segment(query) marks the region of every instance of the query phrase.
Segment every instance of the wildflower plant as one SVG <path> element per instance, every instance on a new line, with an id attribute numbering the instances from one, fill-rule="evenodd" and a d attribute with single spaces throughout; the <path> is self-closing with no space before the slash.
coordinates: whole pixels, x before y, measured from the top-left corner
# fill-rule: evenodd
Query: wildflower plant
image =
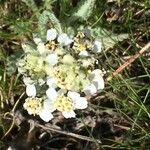
<path id="1" fill-rule="evenodd" d="M 46 122 L 50 121 L 53 117 L 53 111 L 60 111 L 65 118 L 75 117 L 75 109 L 84 109 L 88 107 L 87 97 L 90 97 L 104 89 L 104 81 L 103 76 L 104 74 L 100 68 L 97 56 L 101 53 L 102 49 L 112 47 L 115 43 L 112 42 L 111 35 L 107 31 L 102 33 L 99 28 L 83 28 L 81 26 L 75 30 L 71 26 L 77 19 L 82 21 L 88 18 L 92 12 L 93 8 L 94 8 L 95 0 L 85 0 L 83 4 L 82 2 L 67 21 L 66 29 L 67 33 L 64 32 L 61 27 L 63 26 L 55 16 L 53 12 L 49 10 L 44 10 L 38 17 L 38 22 L 39 34 L 33 32 L 33 39 L 34 43 L 30 44 L 24 43 L 22 46 L 24 53 L 20 60 L 17 63 L 18 68 L 18 72 L 23 75 L 23 80 L 26 87 L 26 91 L 27 97 L 23 106 L 27 110 L 30 115 L 38 115 Z M 50 21 L 53 28 L 47 29 L 47 23 Z M 126 38 L 124 35 L 122 39 Z"/>
<path id="2" fill-rule="evenodd" d="M 62 112 L 63 116 L 67 118 L 75 117 L 74 109 L 83 109 L 87 108 L 88 104 L 87 100 L 87 96 L 91 96 L 96 93 L 100 91 L 104 88 L 104 83 L 103 74 L 101 70 L 95 68 L 96 64 L 98 60 L 94 57 L 97 53 L 101 52 L 102 43 L 86 36 L 85 32 L 78 32 L 74 37 L 65 33 L 58 34 L 57 30 L 55 28 L 47 29 L 47 33 L 45 36 L 46 41 L 44 41 L 38 37 L 33 36 L 33 40 L 35 43 L 35 47 L 30 47 L 29 45 L 23 44 L 22 47 L 24 51 L 24 55 L 18 62 L 18 70 L 23 76 L 23 80 L 26 87 L 26 91 L 27 97 L 23 106 L 27 110 L 30 115 L 39 115 L 44 121 L 48 121 L 52 119 L 54 111 L 58 111 Z"/>

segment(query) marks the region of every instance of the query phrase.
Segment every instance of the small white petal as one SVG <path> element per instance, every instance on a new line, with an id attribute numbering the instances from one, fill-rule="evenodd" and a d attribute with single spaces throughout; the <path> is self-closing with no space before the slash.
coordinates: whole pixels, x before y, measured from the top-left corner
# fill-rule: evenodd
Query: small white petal
<path id="1" fill-rule="evenodd" d="M 33 37 L 34 42 L 37 44 L 41 43 L 43 41 L 39 38 L 35 37 L 34 39 Z"/>
<path id="2" fill-rule="evenodd" d="M 80 94 L 76 92 L 73 92 L 69 91 L 67 95 L 69 97 L 72 99 L 75 99 L 80 97 Z"/>
<path id="3" fill-rule="evenodd" d="M 48 109 L 43 109 L 40 113 L 40 115 L 39 113 L 40 118 L 46 122 L 49 122 L 52 118 L 53 120 L 53 116 L 51 112 L 52 111 L 46 110 Z"/>
<path id="4" fill-rule="evenodd" d="M 85 57 L 89 56 L 89 53 L 85 50 L 86 51 L 82 51 L 78 54 L 80 55 L 78 56 Z"/>
<path id="5" fill-rule="evenodd" d="M 36 96 L 36 90 L 35 85 L 31 84 L 28 84 L 26 87 L 26 94 L 29 96 L 34 96 L 32 97 Z"/>
<path id="6" fill-rule="evenodd" d="M 53 117 L 52 112 L 56 110 L 53 106 L 52 103 L 52 101 L 48 99 L 47 98 L 44 102 L 42 111 L 39 113 L 39 115 L 41 118 L 42 119 L 46 122 L 50 121 Z"/>
<path id="7" fill-rule="evenodd" d="M 78 109 L 83 109 L 87 108 L 88 104 L 87 99 L 84 97 L 79 97 L 81 98 L 77 98 L 75 102 L 75 108 Z"/>
<path id="8" fill-rule="evenodd" d="M 44 54 L 48 53 L 48 49 L 45 47 L 44 43 L 39 43 L 37 47 L 37 49 L 41 55 Z"/>
<path id="9" fill-rule="evenodd" d="M 88 96 L 95 94 L 97 91 L 97 90 L 94 84 L 92 84 L 88 86 L 82 91 Z"/>
<path id="10" fill-rule="evenodd" d="M 54 28 L 47 30 L 47 34 L 46 38 L 48 41 L 52 41 L 53 40 L 57 37 L 57 33 L 56 29 L 52 29 Z"/>
<path id="11" fill-rule="evenodd" d="M 73 119 L 76 115 L 74 111 L 69 111 L 71 112 L 62 112 L 63 116 L 66 118 L 72 118 L 73 116 Z"/>
<path id="12" fill-rule="evenodd" d="M 55 89 L 53 88 L 49 88 L 46 92 L 47 97 L 51 100 L 55 100 L 57 97 L 57 93 Z"/>
<path id="13" fill-rule="evenodd" d="M 96 79 L 102 76 L 103 76 L 103 74 L 101 70 L 100 69 L 96 69 L 92 71 L 89 76 L 89 79 L 92 80 Z"/>
<path id="14" fill-rule="evenodd" d="M 97 90 L 104 89 L 105 84 L 104 81 L 103 77 L 101 75 L 99 78 L 95 79 L 92 81 L 95 86 L 97 89 Z"/>
<path id="15" fill-rule="evenodd" d="M 62 45 L 66 46 L 72 43 L 73 41 L 74 40 L 70 39 L 66 33 L 63 33 L 59 35 L 57 41 Z"/>
<path id="16" fill-rule="evenodd" d="M 95 40 L 94 43 L 93 52 L 98 53 L 100 53 L 102 48 L 102 43 L 99 41 Z"/>
<path id="17" fill-rule="evenodd" d="M 47 80 L 47 84 L 49 87 L 56 88 L 57 87 L 56 82 L 56 80 L 52 78 L 51 78 Z"/>
<path id="18" fill-rule="evenodd" d="M 49 64 L 53 66 L 58 63 L 58 56 L 55 54 L 49 54 L 46 58 L 46 60 Z"/>

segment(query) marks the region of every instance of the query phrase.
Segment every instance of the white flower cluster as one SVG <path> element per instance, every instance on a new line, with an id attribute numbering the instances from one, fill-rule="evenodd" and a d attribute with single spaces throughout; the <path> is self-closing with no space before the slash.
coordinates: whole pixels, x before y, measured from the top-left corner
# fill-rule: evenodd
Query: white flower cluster
<path id="1" fill-rule="evenodd" d="M 87 37 L 83 32 L 78 32 L 77 35 L 71 38 L 65 33 L 58 34 L 58 33 L 54 28 L 47 30 L 46 41 L 43 40 L 35 36 L 33 39 L 36 45 L 37 46 L 33 46 L 25 44 L 22 45 L 24 52 L 25 52 L 23 58 L 20 59 L 18 63 L 18 70 L 23 76 L 23 80 L 26 87 L 26 91 L 27 97 L 23 106 L 27 110 L 30 115 L 38 115 L 46 122 L 50 121 L 53 117 L 53 113 L 55 110 L 62 112 L 63 117 L 68 118 L 75 117 L 75 109 L 83 109 L 87 108 L 88 104 L 86 97 L 91 96 L 96 93 L 102 90 L 104 87 L 103 73 L 100 69 L 96 69 L 95 65 L 97 61 L 95 57 L 97 53 L 100 53 L 102 45 L 100 41 Z M 82 94 L 83 96 L 79 95 Z"/>

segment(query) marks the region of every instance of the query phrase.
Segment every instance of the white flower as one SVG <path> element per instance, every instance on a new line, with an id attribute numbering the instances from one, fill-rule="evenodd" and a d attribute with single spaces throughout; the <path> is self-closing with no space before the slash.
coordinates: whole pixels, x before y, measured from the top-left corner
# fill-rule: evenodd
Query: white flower
<path id="1" fill-rule="evenodd" d="M 51 41 L 55 39 L 56 39 L 58 33 L 57 33 L 56 29 L 52 28 L 52 29 L 47 30 L 47 33 L 46 37 L 47 41 Z"/>
<path id="2" fill-rule="evenodd" d="M 58 42 L 62 45 L 66 46 L 72 43 L 73 41 L 74 40 L 70 39 L 66 33 L 63 33 L 59 35 L 57 39 Z"/>
<path id="3" fill-rule="evenodd" d="M 80 94 L 78 93 L 69 91 L 66 97 L 62 91 L 56 92 L 57 91 L 53 88 L 49 88 L 46 92 L 48 98 L 51 102 L 52 109 L 51 111 L 57 110 L 62 112 L 63 116 L 66 118 L 68 118 L 75 117 L 75 113 L 74 110 L 77 109 L 83 109 L 87 108 L 87 101 L 85 97 L 80 97 Z"/>
<path id="4" fill-rule="evenodd" d="M 102 48 L 102 43 L 99 41 L 95 40 L 94 43 L 93 50 L 92 51 L 96 53 L 100 53 Z"/>
<path id="5" fill-rule="evenodd" d="M 46 58 L 46 60 L 49 64 L 53 66 L 57 64 L 58 62 L 58 56 L 55 54 L 49 54 Z"/>
<path id="6" fill-rule="evenodd" d="M 26 87 L 26 94 L 30 97 L 35 97 L 36 95 L 36 89 L 34 84 L 27 84 Z"/>
<path id="7" fill-rule="evenodd" d="M 42 98 L 32 97 L 28 97 L 25 101 L 25 103 L 23 105 L 24 109 L 26 109 L 28 113 L 28 114 L 32 115 L 36 116 L 34 115 L 39 115 L 41 119 L 45 121 L 46 122 L 50 121 L 53 117 L 52 113 L 51 112 L 55 110 L 51 109 L 51 106 L 49 102 L 51 101 L 47 100 L 46 100 L 43 102 Z"/>

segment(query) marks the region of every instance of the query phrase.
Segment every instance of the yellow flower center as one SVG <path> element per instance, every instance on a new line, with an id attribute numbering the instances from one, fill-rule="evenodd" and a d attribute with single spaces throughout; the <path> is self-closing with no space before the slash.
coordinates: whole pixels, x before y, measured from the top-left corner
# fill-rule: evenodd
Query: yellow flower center
<path id="1" fill-rule="evenodd" d="M 23 105 L 26 110 L 27 110 L 29 114 L 38 115 L 41 111 L 43 106 L 42 102 L 44 101 L 40 98 L 27 98 L 25 101 L 24 105 Z"/>
<path id="2" fill-rule="evenodd" d="M 73 46 L 73 50 L 74 49 L 79 52 L 86 50 L 87 48 L 85 43 L 77 43 L 75 42 Z"/>
<path id="3" fill-rule="evenodd" d="M 61 95 L 59 96 L 58 97 L 54 102 L 54 107 L 58 110 L 62 112 L 68 112 L 72 110 L 73 110 L 73 101 L 71 100 L 72 99 L 63 95 Z"/>
<path id="4" fill-rule="evenodd" d="M 67 90 L 71 89 L 71 87 L 73 83 L 73 79 L 70 78 L 70 76 L 68 76 L 68 72 L 64 69 L 63 70 L 63 66 L 58 66 L 60 67 L 55 67 L 53 71 L 52 77 L 56 80 L 57 84 L 60 88 L 69 89 Z M 68 79 L 69 77 L 69 81 Z"/>
<path id="5" fill-rule="evenodd" d="M 92 46 L 91 41 L 90 43 L 90 39 L 89 41 L 86 37 L 85 39 L 85 34 L 81 32 L 78 32 L 78 33 L 74 39 L 73 47 L 72 48 L 76 51 L 74 52 L 78 53 L 82 51 L 84 51 L 91 48 Z"/>
<path id="6" fill-rule="evenodd" d="M 48 41 L 45 45 L 47 48 L 53 51 L 57 50 L 55 49 L 58 48 L 58 43 L 57 45 L 56 41 Z"/>

